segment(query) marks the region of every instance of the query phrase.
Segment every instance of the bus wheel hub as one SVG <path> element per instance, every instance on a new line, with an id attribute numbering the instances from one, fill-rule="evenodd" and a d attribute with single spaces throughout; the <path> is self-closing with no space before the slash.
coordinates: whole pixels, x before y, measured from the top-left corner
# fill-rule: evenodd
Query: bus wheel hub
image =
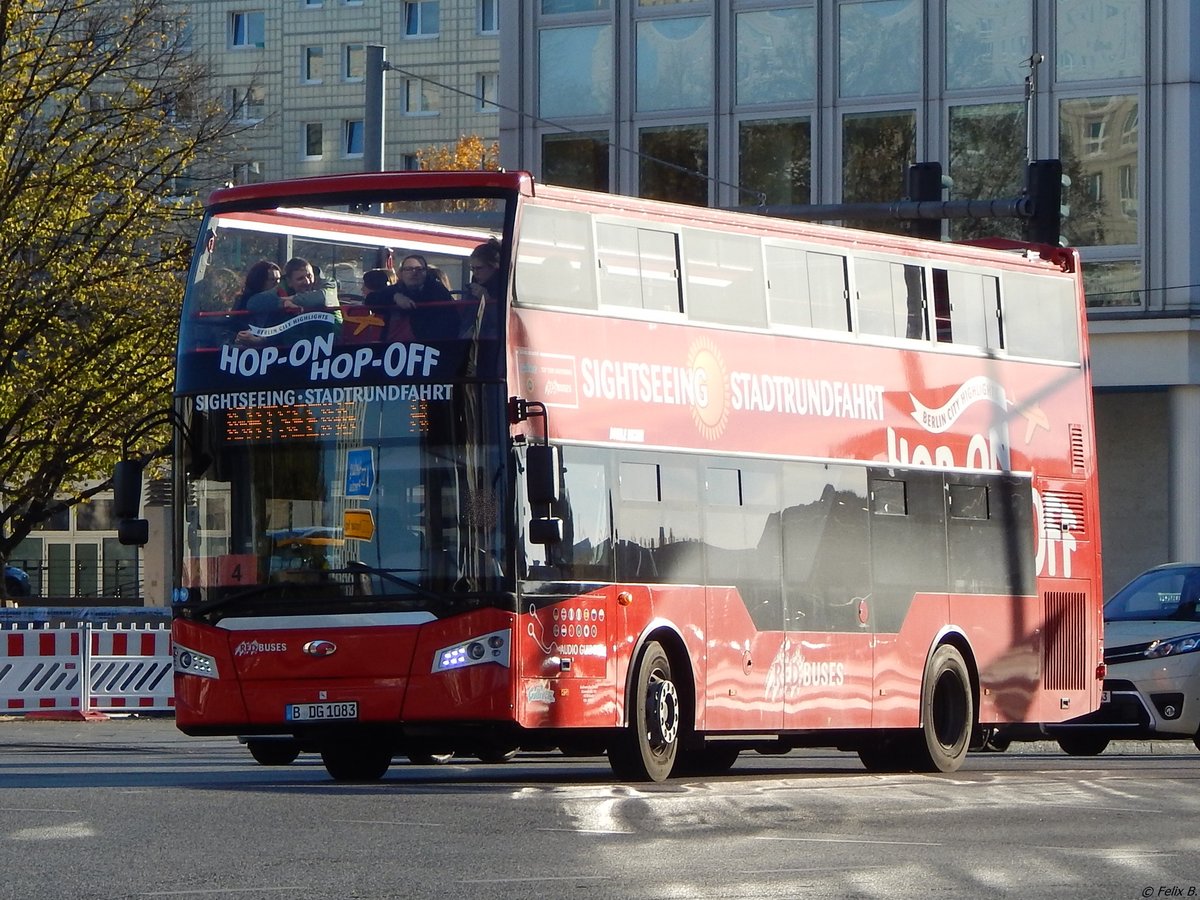
<path id="1" fill-rule="evenodd" d="M 652 685 L 649 694 L 648 724 L 652 743 L 659 745 L 668 745 L 674 742 L 678 736 L 680 715 L 678 693 L 672 681 L 659 681 Z"/>

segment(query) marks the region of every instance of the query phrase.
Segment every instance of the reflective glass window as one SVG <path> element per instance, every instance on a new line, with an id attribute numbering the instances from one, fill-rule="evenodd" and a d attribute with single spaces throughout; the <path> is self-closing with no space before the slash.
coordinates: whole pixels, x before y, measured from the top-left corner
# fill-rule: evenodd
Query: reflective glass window
<path id="1" fill-rule="evenodd" d="M 639 134 L 639 194 L 644 197 L 707 206 L 709 200 L 708 163 L 708 128 L 702 125 L 680 125 L 640 129 Z"/>
<path id="2" fill-rule="evenodd" d="M 545 134 L 542 139 L 542 179 L 549 183 L 603 192 L 609 192 L 609 141 L 607 132 Z"/>
<path id="3" fill-rule="evenodd" d="M 953 180 L 950 197 L 957 200 L 976 200 L 1017 198 L 1024 188 L 1025 154 L 1025 108 L 1022 102 L 952 106 L 949 111 L 949 175 Z M 998 236 L 1023 239 L 1025 223 L 1018 218 L 950 219 L 950 235 L 955 240 Z"/>
<path id="4" fill-rule="evenodd" d="M 1069 244 L 1079 247 L 1137 243 L 1139 162 L 1138 138 L 1138 98 L 1132 94 L 1062 100 L 1059 105 L 1059 156 L 1062 160 L 1064 173 L 1072 182 L 1064 191 L 1064 203 L 1069 206 L 1069 213 L 1062 223 L 1063 235 Z M 1102 184 L 1113 184 L 1118 189 L 1103 189 Z"/>
<path id="5" fill-rule="evenodd" d="M 610 24 L 569 28 L 542 29 L 539 33 L 539 112 L 546 118 L 604 114 L 612 111 L 614 88 L 612 50 L 613 30 Z"/>
<path id="6" fill-rule="evenodd" d="M 914 0 L 866 0 L 866 2 L 845 2 L 839 8 L 839 92 L 842 97 L 857 97 L 917 93 L 921 88 L 922 4 Z"/>
<path id="7" fill-rule="evenodd" d="M 1055 70 L 1058 81 L 1087 81 L 1103 79 L 1140 77 L 1144 73 L 1145 3 L 1141 0 L 1059 0 L 1055 5 L 1056 42 Z"/>
<path id="8" fill-rule="evenodd" d="M 739 205 L 756 205 L 762 200 L 769 204 L 808 204 L 811 199 L 811 121 L 807 118 L 744 121 L 739 124 L 739 184 L 743 189 L 738 198 Z"/>
<path id="9" fill-rule="evenodd" d="M 947 88 L 952 89 L 1021 85 L 1028 70 L 1020 65 L 1020 60 L 1028 59 L 1032 52 L 1032 3 L 1015 3 L 1011 0 L 957 0 L 946 4 L 946 51 L 945 74 Z"/>
<path id="10" fill-rule="evenodd" d="M 812 100 L 815 96 L 816 72 L 816 36 L 815 11 L 811 8 L 743 12 L 736 15 L 736 98 L 738 104 L 789 102 Z"/>
<path id="11" fill-rule="evenodd" d="M 688 17 L 648 20 L 637 22 L 636 107 L 639 111 L 679 109 L 707 106 L 712 102 L 714 73 L 711 17 Z"/>

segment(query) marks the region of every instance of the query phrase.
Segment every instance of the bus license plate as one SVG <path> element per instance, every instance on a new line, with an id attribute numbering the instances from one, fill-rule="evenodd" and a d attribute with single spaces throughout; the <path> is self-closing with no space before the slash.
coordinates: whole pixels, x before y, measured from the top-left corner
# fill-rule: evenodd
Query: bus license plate
<path id="1" fill-rule="evenodd" d="M 358 706 L 356 701 L 345 701 L 343 702 L 329 702 L 288 704 L 285 709 L 285 718 L 289 721 L 336 720 L 358 719 Z"/>

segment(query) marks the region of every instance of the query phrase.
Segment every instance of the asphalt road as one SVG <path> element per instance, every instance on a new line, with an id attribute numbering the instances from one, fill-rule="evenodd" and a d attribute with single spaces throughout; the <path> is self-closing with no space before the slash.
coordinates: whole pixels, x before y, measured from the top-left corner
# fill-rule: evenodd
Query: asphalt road
<path id="1" fill-rule="evenodd" d="M 614 783 L 605 761 L 526 754 L 505 765 L 412 766 L 398 761 L 379 785 L 333 783 L 314 755 L 282 768 L 258 767 L 234 738 L 188 738 L 166 718 L 96 722 L 0 721 L 0 900 L 51 898 L 472 898 L 984 898 L 993 897 L 1118 900 L 1200 896 L 1200 756 L 1191 744 L 1116 744 L 1100 758 L 1068 758 L 1046 744 L 1016 745 L 1005 754 L 973 754 L 961 771 L 950 776 L 870 775 L 851 754 L 799 751 L 779 758 L 744 753 L 728 777 L 637 786 Z"/>

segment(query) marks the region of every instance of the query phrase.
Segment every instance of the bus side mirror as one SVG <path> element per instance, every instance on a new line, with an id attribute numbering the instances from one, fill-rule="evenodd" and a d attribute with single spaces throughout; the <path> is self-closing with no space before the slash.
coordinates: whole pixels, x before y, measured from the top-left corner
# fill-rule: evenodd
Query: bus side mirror
<path id="1" fill-rule="evenodd" d="M 147 520 L 140 518 L 143 485 L 142 476 L 144 464 L 139 460 L 127 459 L 116 462 L 112 479 L 114 499 L 113 504 L 113 512 L 118 521 L 118 540 L 121 545 L 130 546 L 143 546 L 148 543 L 149 533 L 149 525 Z"/>
<path id="2" fill-rule="evenodd" d="M 532 444 L 527 449 L 527 471 L 526 475 L 528 500 L 532 505 L 556 503 L 559 498 L 559 452 L 556 446 L 548 444 Z"/>
<path id="3" fill-rule="evenodd" d="M 529 522 L 529 541 L 534 544 L 544 545 L 560 543 L 562 539 L 562 520 L 553 517 L 535 518 Z"/>
<path id="4" fill-rule="evenodd" d="M 135 519 L 140 515 L 142 495 L 142 480 L 143 464 L 140 460 L 127 459 L 116 462 L 112 480 L 114 497 L 113 514 L 118 520 Z"/>
<path id="5" fill-rule="evenodd" d="M 130 546 L 143 546 L 149 542 L 149 520 L 136 518 L 119 519 L 118 526 L 118 540 L 121 545 Z"/>

